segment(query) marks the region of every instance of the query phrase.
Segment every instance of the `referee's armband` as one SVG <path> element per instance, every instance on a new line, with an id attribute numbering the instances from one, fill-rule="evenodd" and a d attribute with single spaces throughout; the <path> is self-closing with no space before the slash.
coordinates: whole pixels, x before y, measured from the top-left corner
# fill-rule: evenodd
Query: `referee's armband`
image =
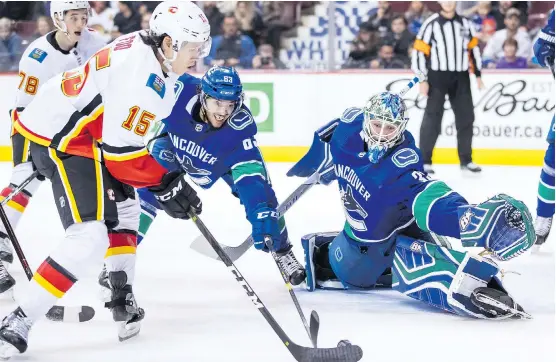
<path id="1" fill-rule="evenodd" d="M 419 51 L 423 53 L 427 56 L 431 56 L 430 55 L 431 46 L 420 39 L 416 39 L 413 46 L 414 50 L 415 50 Z"/>

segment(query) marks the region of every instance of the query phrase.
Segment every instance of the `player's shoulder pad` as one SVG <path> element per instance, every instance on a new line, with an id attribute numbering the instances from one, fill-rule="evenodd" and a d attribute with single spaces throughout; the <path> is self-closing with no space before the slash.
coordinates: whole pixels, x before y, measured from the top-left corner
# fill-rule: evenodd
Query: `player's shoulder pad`
<path id="1" fill-rule="evenodd" d="M 237 131 L 241 131 L 246 137 L 255 135 L 257 132 L 257 128 L 253 117 L 249 109 L 245 105 L 241 105 L 243 106 L 235 113 L 231 116 L 227 123 L 233 130 Z"/>
<path id="2" fill-rule="evenodd" d="M 420 163 L 420 158 L 419 153 L 416 148 L 414 139 L 412 135 L 408 131 L 404 131 L 404 140 L 400 148 L 393 153 L 391 157 L 392 161 L 396 167 L 400 168 L 404 168 L 410 165 Z"/>
<path id="3" fill-rule="evenodd" d="M 340 118 L 340 121 L 344 123 L 351 123 L 356 119 L 363 114 L 363 109 L 359 107 L 350 107 L 345 110 Z"/>
<path id="4" fill-rule="evenodd" d="M 164 81 L 161 77 L 154 73 L 151 73 L 148 78 L 146 84 L 147 87 L 150 88 L 155 91 L 156 94 L 162 99 L 164 98 L 166 90 L 166 85 Z"/>
<path id="5" fill-rule="evenodd" d="M 195 89 L 200 83 L 200 78 L 198 78 L 189 74 L 185 73 L 179 77 L 174 86 L 174 92 L 176 99 L 179 99 L 180 95 L 184 89 L 184 88 L 188 87 L 192 87 Z"/>

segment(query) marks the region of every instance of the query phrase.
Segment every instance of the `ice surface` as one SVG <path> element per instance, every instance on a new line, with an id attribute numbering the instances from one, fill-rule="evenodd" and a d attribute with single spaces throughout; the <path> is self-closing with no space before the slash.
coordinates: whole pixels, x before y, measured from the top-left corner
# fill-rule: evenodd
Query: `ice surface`
<path id="1" fill-rule="evenodd" d="M 208 259 L 190 250 L 188 245 L 199 233 L 192 222 L 173 220 L 161 213 L 138 251 L 138 262 L 135 289 L 139 303 L 147 312 L 139 337 L 124 343 L 117 342 L 117 328 L 97 297 L 96 277 L 102 264 L 97 263 L 62 300 L 62 304 L 89 304 L 98 311 L 92 322 L 80 324 L 54 323 L 43 319 L 35 325 L 30 336 L 30 347 L 26 354 L 14 357 L 14 361 L 150 362 L 157 361 L 289 361 L 293 359 L 222 263 Z M 332 347 L 343 338 L 360 345 L 365 353 L 363 361 L 518 361 L 554 361 L 554 247 L 556 231 L 541 252 L 533 255 L 527 254 L 505 264 L 505 268 L 517 271 L 522 275 L 509 274 L 505 281 L 510 292 L 535 319 L 528 321 L 491 322 L 467 319 L 434 310 L 393 291 L 352 292 L 307 292 L 302 289 L 295 290 L 308 317 L 311 309 L 317 310 L 321 318 L 319 346 Z M 437 175 L 471 202 L 479 202 L 499 192 L 505 192 L 525 201 L 535 214 L 538 168 L 487 167 L 479 177 L 462 177 L 458 166 L 437 166 Z M 310 343 L 274 263 L 268 254 L 251 250 L 235 264 L 295 343 L 309 346 Z M 36 268 L 64 236 L 47 180 L 33 199 L 16 232 L 32 267 Z M 288 213 L 286 219 L 298 258 L 303 259 L 299 239 L 304 233 L 338 230 L 343 226 L 343 217 L 336 184 L 327 187 L 318 186 L 308 192 Z M 242 208 L 223 183 L 218 183 L 212 190 L 200 192 L 205 207 L 202 218 L 220 242 L 236 246 L 251 232 Z M 284 177 L 290 164 L 271 164 L 270 171 L 279 199 L 284 199 L 302 180 Z M 25 275 L 17 263 L 11 270 L 18 281 L 16 296 L 25 290 Z M 10 164 L 0 164 L 0 182 L 6 186 L 10 173 Z M 6 315 L 16 304 L 4 298 L 0 300 L 0 315 Z"/>

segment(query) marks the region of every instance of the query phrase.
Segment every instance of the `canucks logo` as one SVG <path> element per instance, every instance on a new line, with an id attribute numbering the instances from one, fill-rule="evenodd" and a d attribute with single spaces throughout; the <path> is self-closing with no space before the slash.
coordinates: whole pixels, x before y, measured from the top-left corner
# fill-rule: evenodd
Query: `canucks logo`
<path id="1" fill-rule="evenodd" d="M 165 92 L 165 84 L 164 80 L 157 75 L 153 73 L 151 73 L 146 84 L 146 86 L 154 90 L 160 97 L 160 98 L 164 98 Z"/>
<path id="2" fill-rule="evenodd" d="M 368 217 L 368 213 L 364 209 L 357 201 L 353 195 L 352 187 L 348 184 L 346 190 L 343 190 L 343 188 L 340 188 L 341 197 L 343 204 L 346 217 L 348 222 L 353 229 L 359 231 L 363 231 L 367 230 L 364 221 L 355 219 L 349 214 L 350 212 L 355 213 L 363 218 L 361 219 L 365 219 Z"/>
<path id="3" fill-rule="evenodd" d="M 29 55 L 29 57 L 39 62 L 40 63 L 42 63 L 46 57 L 47 57 L 48 53 L 38 48 L 35 48 Z"/>
<path id="4" fill-rule="evenodd" d="M 212 182 L 211 177 L 210 179 L 211 172 L 205 169 L 198 168 L 192 164 L 193 162 L 187 155 L 184 154 L 180 155 L 176 155 L 182 167 L 187 173 L 194 182 L 201 186 L 206 185 Z"/>
<path id="5" fill-rule="evenodd" d="M 460 230 L 462 231 L 466 231 L 471 222 L 471 220 L 474 215 L 470 208 L 465 211 L 465 212 L 461 217 L 459 221 L 460 225 Z"/>

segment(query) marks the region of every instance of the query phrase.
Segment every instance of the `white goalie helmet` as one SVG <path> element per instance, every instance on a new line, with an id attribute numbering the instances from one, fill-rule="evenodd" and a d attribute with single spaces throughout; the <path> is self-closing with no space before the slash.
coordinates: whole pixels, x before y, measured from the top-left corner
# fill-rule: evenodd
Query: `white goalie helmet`
<path id="1" fill-rule="evenodd" d="M 202 43 L 200 58 L 206 57 L 210 51 L 212 40 L 210 36 L 210 24 L 203 11 L 195 4 L 189 1 L 166 1 L 159 4 L 153 12 L 149 23 L 150 31 L 150 35 L 157 36 L 168 35 L 172 40 L 172 48 L 174 51 L 173 59 L 167 59 L 159 48 L 159 52 L 164 58 L 166 62 L 171 63 L 176 59 L 177 53 L 186 42 Z"/>
<path id="2" fill-rule="evenodd" d="M 67 27 L 64 21 L 64 15 L 67 11 L 71 10 L 86 9 L 89 17 L 92 15 L 90 6 L 88 1 L 51 1 L 50 6 L 50 11 L 51 17 L 55 27 L 64 32 L 67 32 Z"/>

